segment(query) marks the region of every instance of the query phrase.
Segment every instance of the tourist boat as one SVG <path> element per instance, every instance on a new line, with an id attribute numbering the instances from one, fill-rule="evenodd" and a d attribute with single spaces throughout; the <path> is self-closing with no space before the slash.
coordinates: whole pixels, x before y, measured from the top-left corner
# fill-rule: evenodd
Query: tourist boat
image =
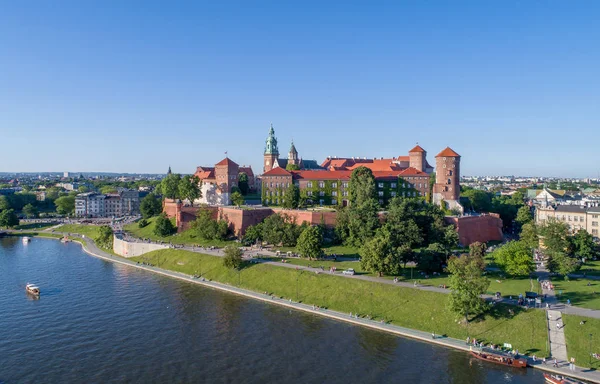
<path id="1" fill-rule="evenodd" d="M 512 367 L 521 368 L 526 368 L 527 364 L 527 360 L 524 358 L 516 358 L 508 355 L 496 353 L 480 351 L 470 351 L 471 355 L 481 360 L 503 365 Z"/>
<path id="2" fill-rule="evenodd" d="M 33 295 L 38 296 L 40 295 L 40 291 L 39 287 L 38 287 L 33 284 L 27 284 L 26 287 L 25 286 L 27 292 Z"/>
<path id="3" fill-rule="evenodd" d="M 557 384 L 586 384 L 583 382 L 578 380 L 563 376 L 554 374 L 547 373 L 543 373 L 545 380 L 546 383 Z"/>
<path id="4" fill-rule="evenodd" d="M 24 244 L 26 244 L 30 242 L 31 240 L 31 238 L 25 236 L 25 237 L 22 238 L 23 245 Z"/>

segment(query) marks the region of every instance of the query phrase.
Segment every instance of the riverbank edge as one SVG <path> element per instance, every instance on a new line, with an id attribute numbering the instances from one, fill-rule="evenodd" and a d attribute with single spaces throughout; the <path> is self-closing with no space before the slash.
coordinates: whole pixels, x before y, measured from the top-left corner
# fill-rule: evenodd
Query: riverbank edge
<path id="1" fill-rule="evenodd" d="M 378 323 L 370 320 L 350 318 L 348 314 L 326 309 L 314 309 L 309 305 L 272 297 L 249 290 L 235 287 L 230 285 L 212 281 L 196 279 L 188 275 L 178 272 L 139 264 L 121 257 L 108 254 L 102 255 L 103 251 L 97 248 L 92 239 L 86 237 L 72 240 L 81 245 L 84 252 L 93 257 L 133 267 L 165 276 L 204 286 L 210 288 L 285 307 L 325 317 L 332 319 L 381 331 L 448 348 L 469 352 L 472 348 L 463 341 L 438 335 L 434 339 L 430 333 L 388 324 Z M 577 372 L 565 372 L 561 369 L 555 369 L 538 361 L 534 363 L 532 358 L 527 357 L 529 367 L 552 373 L 571 377 L 589 382 L 600 384 L 600 372 L 592 370 Z M 59 238 L 27 234 L 27 236 L 49 239 L 60 240 Z M 88 242 L 92 243 L 97 252 L 90 249 Z M 590 373 L 599 377 L 589 377 Z"/>

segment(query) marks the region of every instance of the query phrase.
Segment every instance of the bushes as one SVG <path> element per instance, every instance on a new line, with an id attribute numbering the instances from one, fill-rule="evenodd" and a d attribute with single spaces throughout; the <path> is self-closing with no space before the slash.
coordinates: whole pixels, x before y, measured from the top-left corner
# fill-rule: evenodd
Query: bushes
<path id="1" fill-rule="evenodd" d="M 108 249 L 112 249 L 113 247 L 113 232 L 110 226 L 106 225 L 104 225 L 99 228 L 99 233 L 95 240 L 98 245 L 103 248 Z"/>
<path id="2" fill-rule="evenodd" d="M 225 240 L 229 234 L 229 226 L 227 220 L 216 220 L 212 218 L 212 211 L 205 209 L 200 209 L 197 214 L 197 218 L 192 225 L 192 228 L 197 232 L 199 237 L 206 240 Z"/>
<path id="3" fill-rule="evenodd" d="M 144 219 L 141 219 L 138 223 L 139 228 L 143 228 L 147 226 L 149 224 L 148 219 L 147 221 L 144 217 Z"/>
<path id="4" fill-rule="evenodd" d="M 163 237 L 171 235 L 176 232 L 176 228 L 168 217 L 163 213 L 156 219 L 154 231 L 155 235 Z"/>

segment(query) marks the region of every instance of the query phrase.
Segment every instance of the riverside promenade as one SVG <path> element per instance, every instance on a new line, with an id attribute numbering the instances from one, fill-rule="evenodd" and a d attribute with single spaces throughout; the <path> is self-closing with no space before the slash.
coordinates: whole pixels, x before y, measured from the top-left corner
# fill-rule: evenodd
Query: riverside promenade
<path id="1" fill-rule="evenodd" d="M 81 244 L 85 252 L 94 257 L 178 279 L 210 288 L 228 292 L 272 304 L 278 305 L 292 309 L 306 312 L 336 320 L 398 335 L 446 347 L 468 352 L 471 348 L 465 341 L 438 335 L 432 337 L 431 333 L 411 329 L 358 317 L 352 317 L 348 314 L 317 307 L 310 304 L 301 303 L 243 289 L 230 285 L 193 277 L 183 273 L 162 269 L 157 267 L 139 264 L 121 257 L 114 256 L 98 248 L 92 239 L 78 235 L 71 234 L 71 237 L 75 237 Z M 538 358 L 535 362 L 530 357 L 527 364 L 534 368 L 562 375 L 573 377 L 590 382 L 600 383 L 600 372 L 593 371 L 585 368 L 576 367 L 575 371 L 570 371 L 567 364 L 563 363 L 557 369 L 549 362 L 543 364 Z"/>

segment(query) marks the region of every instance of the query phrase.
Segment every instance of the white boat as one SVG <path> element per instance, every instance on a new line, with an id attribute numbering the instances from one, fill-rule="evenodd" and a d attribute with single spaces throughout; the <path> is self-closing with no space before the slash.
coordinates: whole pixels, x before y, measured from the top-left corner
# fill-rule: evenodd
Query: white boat
<path id="1" fill-rule="evenodd" d="M 33 295 L 38 296 L 40 295 L 40 291 L 39 287 L 38 287 L 33 284 L 27 284 L 26 287 L 25 286 L 27 292 Z"/>
<path id="2" fill-rule="evenodd" d="M 26 236 L 22 238 L 23 245 L 24 244 L 26 244 L 30 242 L 31 240 L 31 238 L 30 238 Z"/>
<path id="3" fill-rule="evenodd" d="M 70 240 L 67 236 L 65 236 L 59 240 L 63 243 L 67 243 L 71 241 Z"/>

